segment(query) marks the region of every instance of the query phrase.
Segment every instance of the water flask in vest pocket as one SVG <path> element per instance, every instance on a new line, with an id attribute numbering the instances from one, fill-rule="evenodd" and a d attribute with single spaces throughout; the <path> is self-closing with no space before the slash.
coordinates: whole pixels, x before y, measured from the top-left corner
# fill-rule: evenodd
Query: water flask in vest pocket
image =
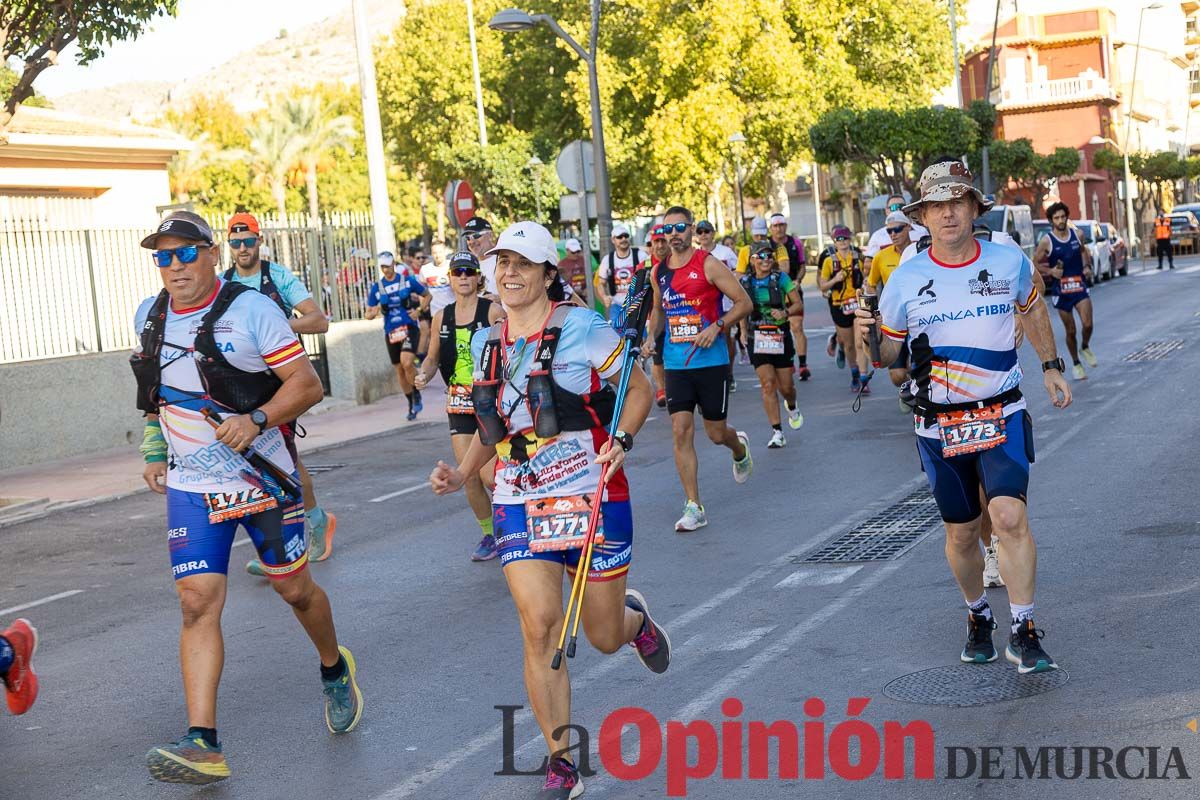
<path id="1" fill-rule="evenodd" d="M 472 387 L 471 396 L 475 414 L 479 428 L 480 441 L 486 445 L 495 445 L 504 439 L 507 434 L 507 427 L 498 410 L 498 400 L 500 381 L 496 380 L 487 381 L 475 380 Z"/>
<path id="2" fill-rule="evenodd" d="M 555 408 L 550 375 L 546 370 L 539 370 L 530 372 L 526 393 L 530 414 L 533 421 L 534 431 L 538 438 L 547 439 L 558 435 L 560 431 Z"/>

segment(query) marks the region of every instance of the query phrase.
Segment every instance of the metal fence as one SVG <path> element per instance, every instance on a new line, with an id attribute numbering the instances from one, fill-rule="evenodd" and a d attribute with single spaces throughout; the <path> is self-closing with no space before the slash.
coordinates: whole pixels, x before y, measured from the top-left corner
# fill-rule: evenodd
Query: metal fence
<path id="1" fill-rule="evenodd" d="M 132 318 L 139 304 L 162 289 L 160 274 L 139 242 L 147 233 L 146 229 L 65 227 L 44 219 L 8 219 L 0 219 L 0 363 L 132 349 L 136 339 Z M 271 260 L 289 266 L 311 291 L 324 312 L 334 320 L 360 318 L 365 310 L 367 293 L 376 276 L 372 254 L 373 228 L 368 213 L 334 213 L 324 218 L 319 226 L 310 225 L 307 216 L 260 217 Z M 228 248 L 221 247 L 221 269 L 231 266 Z M 310 353 L 320 350 L 320 343 L 305 337 Z M 214 230 L 221 231 L 224 225 L 213 224 Z"/>

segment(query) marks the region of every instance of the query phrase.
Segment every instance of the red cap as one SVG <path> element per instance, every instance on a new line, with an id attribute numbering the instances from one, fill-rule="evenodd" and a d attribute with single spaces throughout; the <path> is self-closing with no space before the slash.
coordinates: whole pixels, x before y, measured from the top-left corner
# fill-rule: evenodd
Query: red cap
<path id="1" fill-rule="evenodd" d="M 245 212 L 240 212 L 235 214 L 230 218 L 227 231 L 231 233 L 248 231 L 257 235 L 261 233 L 259 222 L 253 215 Z"/>

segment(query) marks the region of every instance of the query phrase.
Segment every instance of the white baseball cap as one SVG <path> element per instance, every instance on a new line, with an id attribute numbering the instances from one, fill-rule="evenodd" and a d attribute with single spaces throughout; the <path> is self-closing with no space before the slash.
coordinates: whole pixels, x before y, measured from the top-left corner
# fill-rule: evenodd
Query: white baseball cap
<path id="1" fill-rule="evenodd" d="M 395 263 L 395 258 L 393 253 L 389 251 L 382 251 L 378 257 L 378 264 L 381 266 L 393 266 Z"/>
<path id="2" fill-rule="evenodd" d="M 751 224 L 751 235 L 767 235 L 769 232 L 767 223 L 762 217 L 755 217 Z"/>
<path id="3" fill-rule="evenodd" d="M 788 221 L 786 217 L 781 213 L 772 214 L 769 220 L 769 225 L 773 226 L 781 223 L 786 225 Z"/>
<path id="4" fill-rule="evenodd" d="M 893 211 L 888 214 L 885 220 L 885 225 L 902 224 L 911 226 L 911 221 L 903 211 Z"/>
<path id="5" fill-rule="evenodd" d="M 623 235 L 630 235 L 630 230 L 623 224 L 620 223 L 613 225 L 611 236 L 614 238 Z"/>
<path id="6" fill-rule="evenodd" d="M 494 247 L 487 251 L 486 255 L 492 255 L 502 251 L 510 251 L 518 253 L 530 261 L 536 263 L 548 262 L 556 267 L 558 263 L 557 242 L 546 228 L 532 221 L 521 221 L 511 225 L 501 233 Z"/>
<path id="7" fill-rule="evenodd" d="M 568 252 L 582 252 L 582 247 L 578 239 L 570 238 L 565 241 L 564 246 Z"/>

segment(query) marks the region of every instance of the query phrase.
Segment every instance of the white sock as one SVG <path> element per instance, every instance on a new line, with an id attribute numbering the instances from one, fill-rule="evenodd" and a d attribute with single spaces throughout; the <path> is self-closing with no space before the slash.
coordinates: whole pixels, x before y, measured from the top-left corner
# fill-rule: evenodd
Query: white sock
<path id="1" fill-rule="evenodd" d="M 973 614 L 982 615 L 990 621 L 993 617 L 987 598 L 986 591 L 976 600 L 967 603 L 967 607 Z"/>
<path id="2" fill-rule="evenodd" d="M 1034 604 L 1023 605 L 1014 603 L 1010 603 L 1010 612 L 1012 620 L 1011 631 L 1015 634 L 1024 621 L 1033 617 Z"/>

